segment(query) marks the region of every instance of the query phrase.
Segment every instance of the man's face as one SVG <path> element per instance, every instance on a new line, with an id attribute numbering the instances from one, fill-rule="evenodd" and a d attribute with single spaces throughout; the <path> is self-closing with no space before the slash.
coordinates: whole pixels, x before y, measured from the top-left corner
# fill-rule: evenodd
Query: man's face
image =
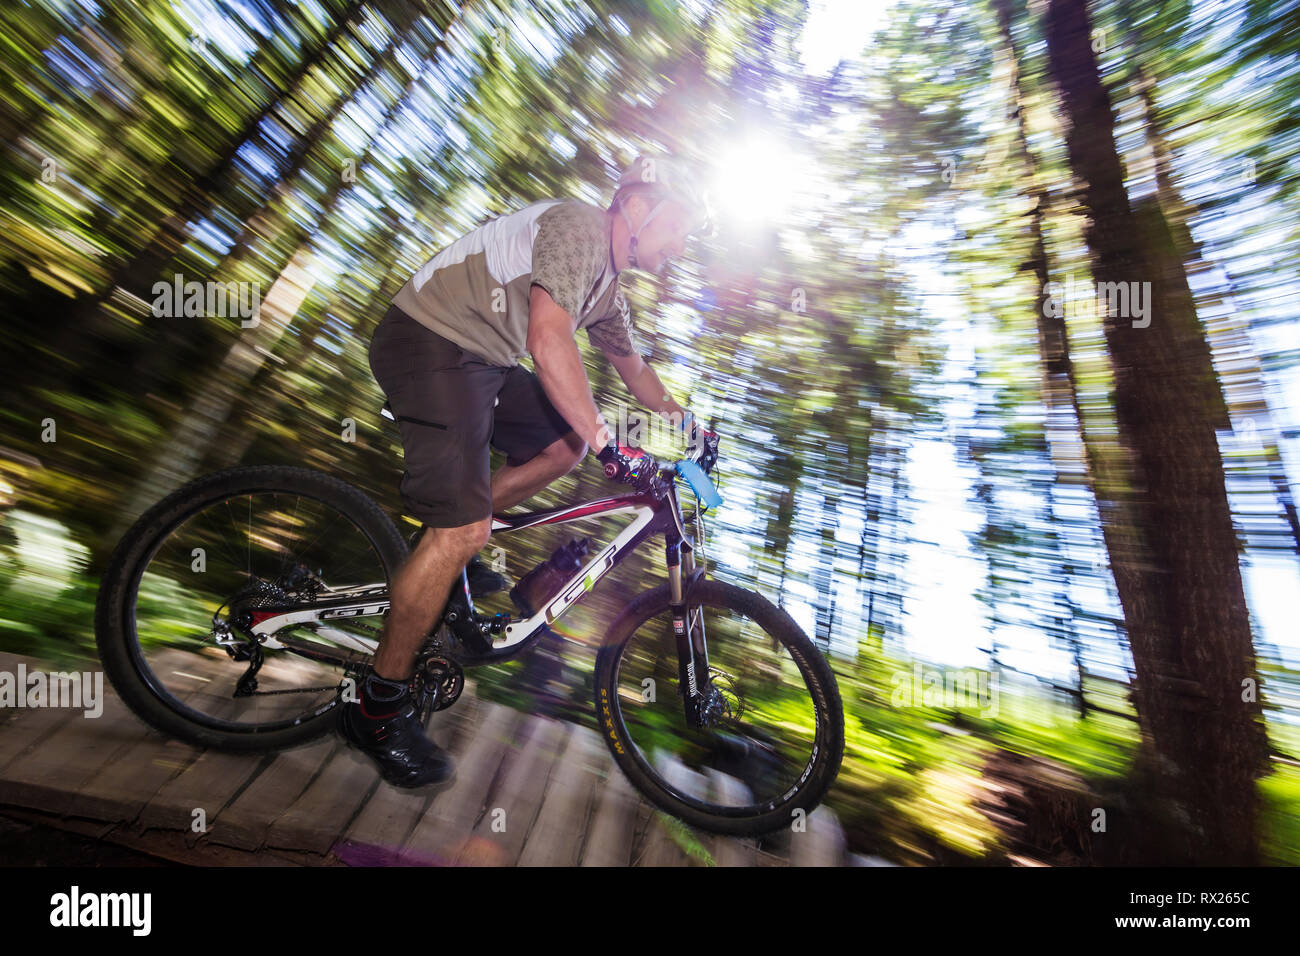
<path id="1" fill-rule="evenodd" d="M 677 201 L 667 200 L 660 210 L 638 235 L 637 256 L 639 268 L 656 274 L 661 273 L 669 260 L 684 253 L 691 222 L 689 211 Z M 660 201 L 656 198 L 641 196 L 635 199 L 643 204 L 643 210 L 640 215 L 642 222 Z M 639 220 L 632 216 L 634 222 Z"/>

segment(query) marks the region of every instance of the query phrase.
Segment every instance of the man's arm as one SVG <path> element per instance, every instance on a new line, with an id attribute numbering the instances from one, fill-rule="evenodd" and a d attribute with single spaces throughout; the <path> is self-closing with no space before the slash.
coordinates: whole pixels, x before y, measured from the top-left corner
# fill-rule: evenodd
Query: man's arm
<path id="1" fill-rule="evenodd" d="M 539 379 L 548 398 L 591 451 L 597 452 L 614 438 L 597 409 L 575 338 L 576 320 L 556 303 L 545 289 L 538 285 L 530 287 L 530 307 L 527 348 L 533 359 Z"/>
<path id="2" fill-rule="evenodd" d="M 687 411 L 669 395 L 654 369 L 645 362 L 641 355 L 634 352 L 630 354 L 603 349 L 605 355 L 617 371 L 631 394 L 645 407 L 671 420 L 680 427 Z"/>

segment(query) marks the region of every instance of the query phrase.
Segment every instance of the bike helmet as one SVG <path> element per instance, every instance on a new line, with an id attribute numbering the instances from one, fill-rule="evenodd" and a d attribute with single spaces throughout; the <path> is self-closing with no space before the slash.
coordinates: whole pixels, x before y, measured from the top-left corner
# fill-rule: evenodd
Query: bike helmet
<path id="1" fill-rule="evenodd" d="M 612 206 L 618 209 L 628 227 L 630 236 L 629 251 L 629 266 L 638 268 L 636 253 L 639 233 L 662 211 L 666 201 L 675 201 L 687 209 L 693 218 L 688 236 L 703 237 L 712 234 L 712 218 L 704 192 L 700 187 L 692 169 L 681 160 L 663 154 L 642 154 L 620 176 Z M 634 229 L 625 209 L 626 198 L 634 194 L 643 194 L 659 199 L 639 226 Z"/>

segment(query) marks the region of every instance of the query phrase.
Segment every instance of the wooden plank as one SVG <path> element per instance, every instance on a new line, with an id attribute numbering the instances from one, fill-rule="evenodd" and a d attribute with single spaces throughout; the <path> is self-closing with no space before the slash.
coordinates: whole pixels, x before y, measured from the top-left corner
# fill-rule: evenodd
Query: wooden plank
<path id="1" fill-rule="evenodd" d="M 15 765 L 24 760 L 44 742 L 74 719 L 83 719 L 79 713 L 69 708 L 26 708 L 6 710 L 0 713 L 0 778 L 7 777 Z"/>
<path id="2" fill-rule="evenodd" d="M 224 806 L 262 767 L 266 755 L 229 753 L 207 749 L 181 773 L 167 781 L 153 796 L 139 814 L 139 824 L 146 829 L 162 828 L 192 831 L 196 810 L 202 810 L 207 826 L 211 824 Z"/>
<path id="3" fill-rule="evenodd" d="M 66 812 L 69 816 L 82 817 L 111 822 L 133 822 L 155 793 L 168 781 L 191 765 L 203 751 L 199 748 L 181 741 L 165 738 L 160 732 L 150 730 L 129 749 L 113 759 L 75 794 Z"/>
<path id="4" fill-rule="evenodd" d="M 44 669 L 45 663 L 36 658 L 0 649 L 0 670 L 15 672 L 17 663 L 23 663 L 29 669 Z"/>
<path id="5" fill-rule="evenodd" d="M 0 783 L 0 802 L 61 814 L 67 812 L 77 792 L 105 765 L 117 755 L 128 751 L 139 736 L 139 725 L 119 698 L 105 689 L 102 714 L 94 718 L 86 717 L 82 710 L 67 708 L 74 716 L 60 725 L 57 731 L 41 740 L 6 767 Z"/>
<path id="6" fill-rule="evenodd" d="M 370 760 L 350 758 L 361 756 L 345 747 L 336 751 L 323 771 L 288 809 L 273 821 L 266 835 L 266 845 L 322 853 L 327 853 L 344 832 L 378 780 L 376 768 Z"/>
<path id="7" fill-rule="evenodd" d="M 115 844 L 143 854 L 186 866 L 277 867 L 325 866 L 334 865 L 328 858 L 296 853 L 273 853 L 265 850 L 252 853 L 218 845 L 193 845 L 181 831 L 152 831 L 141 833 L 130 827 L 80 819 L 41 814 L 35 811 L 15 808 L 6 811 L 7 815 L 36 824 L 86 836 L 95 840 Z"/>
<path id="8" fill-rule="evenodd" d="M 414 865 L 447 865 L 456 859 L 469 842 L 466 837 L 482 814 L 494 780 L 502 762 L 511 748 L 523 716 L 518 711 L 484 700 L 481 704 L 482 718 L 458 767 L 457 779 L 451 788 L 436 795 L 411 832 L 403 848 L 404 861 Z"/>
<path id="9" fill-rule="evenodd" d="M 777 866 L 784 867 L 789 866 L 792 850 L 790 824 L 776 830 L 759 836 L 756 864 L 760 866 Z"/>
<path id="10" fill-rule="evenodd" d="M 614 762 L 606 749 L 609 761 L 604 783 L 597 795 L 597 809 L 591 822 L 582 853 L 581 866 L 607 866 L 628 867 L 631 862 L 638 810 L 641 801 L 623 772 Z"/>
<path id="11" fill-rule="evenodd" d="M 47 661 L 40 658 L 4 650 L 0 650 L 0 670 L 16 673 L 18 664 L 23 664 L 28 672 L 35 671 L 58 670 Z M 90 659 L 76 668 L 80 670 L 87 670 L 87 665 L 98 664 L 98 660 Z"/>
<path id="12" fill-rule="evenodd" d="M 351 747 L 337 757 L 367 766 L 376 789 L 331 849 L 340 860 L 354 866 L 383 865 L 400 865 L 403 861 L 403 849 L 412 830 L 430 803 L 430 794 L 422 790 L 408 791 L 381 782 L 372 761 Z M 461 699 L 449 709 L 435 713 L 430 720 L 429 734 L 456 758 L 458 780 L 463 771 L 464 753 L 471 745 L 477 730 L 476 722 L 486 704 L 473 696 L 468 682 Z"/>
<path id="13" fill-rule="evenodd" d="M 81 712 L 66 708 L 32 708 L 18 705 L 16 700 L 14 706 L 0 708 L 0 778 L 6 776 L 10 764 L 59 730 L 76 715 L 80 719 Z M 34 671 L 46 672 L 47 663 L 33 657 L 5 652 L 0 654 L 0 670 L 12 675 L 9 679 L 17 685 L 21 677 L 25 683 L 26 675 Z M 15 692 L 25 694 L 25 687 L 15 686 Z"/>
<path id="14" fill-rule="evenodd" d="M 849 861 L 848 865 L 856 867 L 897 867 L 900 865 L 882 857 L 871 855 L 865 855 L 852 852 L 849 856 Z"/>
<path id="15" fill-rule="evenodd" d="M 792 866 L 804 867 L 817 866 L 842 866 L 846 863 L 847 849 L 845 836 L 836 815 L 828 806 L 818 806 L 804 821 L 806 830 L 790 830 L 790 861 Z"/>
<path id="16" fill-rule="evenodd" d="M 108 821 L 126 822 L 135 820 L 143 808 L 163 784 L 184 770 L 198 758 L 202 748 L 167 736 L 136 719 L 142 734 L 134 745 L 108 762 L 75 794 L 67 811 L 69 815 Z M 193 654 L 170 648 L 163 651 L 155 660 L 155 670 L 194 672 L 206 676 L 216 671 L 216 664 Z M 177 686 L 178 697 L 187 702 L 207 690 L 203 684 L 197 683 L 184 692 Z M 230 713 L 228 706 L 221 706 L 219 713 Z"/>
<path id="17" fill-rule="evenodd" d="M 649 828 L 641 857 L 634 865 L 649 867 L 708 865 L 708 863 L 684 851 L 670 834 L 669 827 L 686 825 L 673 818 L 671 823 L 665 820 L 666 815 L 656 809 L 649 822 Z M 692 796 L 702 798 L 708 793 L 708 782 L 705 776 L 685 766 L 675 755 L 657 752 L 654 763 L 658 771 L 670 785 Z M 700 834 L 687 826 L 686 831 L 698 839 Z"/>
<path id="18" fill-rule="evenodd" d="M 346 832 L 331 848 L 334 855 L 350 866 L 378 866 L 401 865 L 401 848 L 413 825 L 429 803 L 429 796 L 421 791 L 395 788 L 381 781 L 371 760 L 350 747 L 336 758 L 354 763 L 368 772 L 376 788 Z"/>
<path id="19" fill-rule="evenodd" d="M 281 752 L 267 768 L 228 806 L 220 810 L 214 819 L 210 817 L 205 839 L 248 850 L 261 848 L 273 821 L 286 811 L 303 792 L 341 742 L 332 734 L 309 744 Z"/>
<path id="20" fill-rule="evenodd" d="M 570 724 L 567 731 L 564 750 L 518 861 L 519 866 L 576 866 L 580 859 L 585 827 L 594 807 L 602 776 L 612 767 L 612 761 L 598 734 L 592 730 L 577 724 Z"/>
<path id="21" fill-rule="evenodd" d="M 539 812 L 545 790 L 564 745 L 565 725 L 558 720 L 542 717 L 526 717 L 519 737 L 503 766 L 504 772 L 486 800 L 484 813 L 455 858 L 457 865 L 510 865 L 516 863 Z"/>
<path id="22" fill-rule="evenodd" d="M 712 853 L 717 866 L 757 866 L 757 839 L 753 837 L 733 837 L 716 834 L 709 834 L 702 840 Z M 750 804 L 753 800 L 752 794 L 742 781 L 707 767 L 705 772 L 708 779 L 710 801 L 725 806 L 738 806 Z"/>
<path id="23" fill-rule="evenodd" d="M 324 854 L 336 848 L 353 861 L 394 861 L 392 848 L 360 839 L 368 825 L 379 825 L 381 839 L 400 828 L 403 810 L 417 809 L 407 822 L 411 826 L 428 801 L 429 793 L 397 791 L 372 808 L 355 833 L 348 834 L 349 827 L 359 816 L 373 791 L 396 791 L 381 781 L 373 761 L 351 748 L 334 732 L 331 737 L 339 742 L 323 768 L 302 794 L 272 823 L 265 835 L 265 845 Z M 458 757 L 468 742 L 479 705 L 474 682 L 467 678 L 461 697 L 449 708 L 432 714 L 427 724 L 429 735 Z M 385 806 L 393 813 L 384 815 Z"/>
<path id="24" fill-rule="evenodd" d="M 175 829 L 185 831 L 191 843 L 196 810 L 203 810 L 205 825 L 210 825 L 220 810 L 229 800 L 262 765 L 267 754 L 239 754 L 203 749 L 195 759 L 157 788 L 137 814 L 136 821 L 141 829 Z M 165 677 L 185 701 L 211 717 L 231 718 L 241 709 L 241 702 L 228 695 L 228 689 L 223 686 L 219 692 L 210 682 L 228 672 L 214 652 L 210 660 L 202 654 L 182 653 L 184 659 L 174 662 L 160 658 L 156 667 L 151 668 L 163 678 L 162 670 L 169 666 L 173 669 Z M 176 678 L 190 675 L 195 682 L 181 684 Z"/>

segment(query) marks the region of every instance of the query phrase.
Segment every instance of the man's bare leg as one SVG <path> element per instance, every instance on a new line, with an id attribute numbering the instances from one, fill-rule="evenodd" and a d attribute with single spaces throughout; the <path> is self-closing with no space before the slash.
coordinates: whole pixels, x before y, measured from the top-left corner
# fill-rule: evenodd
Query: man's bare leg
<path id="1" fill-rule="evenodd" d="M 503 465 L 492 476 L 491 484 L 494 512 L 500 512 L 533 496 L 559 477 L 569 472 L 586 454 L 588 446 L 573 432 L 569 432 L 524 464 L 515 466 Z"/>
<path id="2" fill-rule="evenodd" d="M 454 528 L 427 527 L 416 548 L 394 577 L 390 590 L 390 608 L 373 662 L 373 669 L 378 676 L 389 680 L 404 681 L 410 678 L 420 649 L 443 609 L 454 579 L 474 555 L 486 544 L 490 531 L 490 518 L 479 522 Z"/>
<path id="3" fill-rule="evenodd" d="M 416 656 L 441 613 L 455 578 L 487 541 L 490 531 L 490 518 L 477 523 L 454 528 L 427 527 L 416 548 L 396 574 L 390 590 L 390 609 L 373 663 L 374 672 L 384 679 L 402 681 L 411 677 Z M 585 445 L 572 431 L 520 466 L 502 466 L 492 476 L 493 510 L 503 510 L 530 497 L 573 468 L 586 452 Z"/>

